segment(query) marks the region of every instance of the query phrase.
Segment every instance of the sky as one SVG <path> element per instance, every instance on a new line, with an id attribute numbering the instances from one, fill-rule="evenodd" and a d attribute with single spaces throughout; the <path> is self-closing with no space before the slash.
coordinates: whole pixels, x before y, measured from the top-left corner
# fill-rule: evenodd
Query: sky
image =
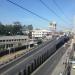
<path id="1" fill-rule="evenodd" d="M 39 18 L 36 16 L 24 10 L 23 10 L 20 8 L 10 3 L 6 0 L 0 0 L 0 22 L 2 22 L 4 24 L 11 24 L 15 21 L 19 21 L 23 24 L 27 25 L 32 24 L 34 28 L 36 28 L 47 29 L 49 25 L 49 23 L 52 21 L 56 21 L 57 25 L 57 27 L 59 30 L 63 28 L 72 28 L 73 26 L 73 18 L 75 15 L 75 0 L 55 0 L 57 4 L 58 4 L 62 11 L 60 11 L 58 7 L 57 7 L 53 1 L 54 0 L 42 0 L 44 2 L 48 5 L 50 9 L 51 9 L 58 15 L 62 18 L 63 18 L 63 20 L 58 17 L 53 13 L 46 8 L 40 1 L 40 0 L 10 0 L 20 5 L 25 8 L 26 8 L 31 11 L 34 12 L 39 15 L 49 20 L 50 22 L 48 22 Z M 64 14 L 62 12 L 63 10 Z M 66 21 L 63 21 L 64 20 Z"/>

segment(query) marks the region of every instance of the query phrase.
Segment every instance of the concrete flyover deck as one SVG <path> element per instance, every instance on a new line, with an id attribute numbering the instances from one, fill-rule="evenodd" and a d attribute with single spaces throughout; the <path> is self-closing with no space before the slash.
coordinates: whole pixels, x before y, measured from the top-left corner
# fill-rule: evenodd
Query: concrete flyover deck
<path id="1" fill-rule="evenodd" d="M 67 56 L 66 56 L 68 51 L 72 49 L 69 49 L 72 47 L 63 47 L 65 46 L 62 47 L 54 54 L 46 61 L 38 68 L 30 75 L 60 75 L 60 72 L 64 72 L 65 67 L 66 66 L 62 63 L 66 61 Z M 65 59 L 65 57 L 66 57 L 66 58 Z"/>

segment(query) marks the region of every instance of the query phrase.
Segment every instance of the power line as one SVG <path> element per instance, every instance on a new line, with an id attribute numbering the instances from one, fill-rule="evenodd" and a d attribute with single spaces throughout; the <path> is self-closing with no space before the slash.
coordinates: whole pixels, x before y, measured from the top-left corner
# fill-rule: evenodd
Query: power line
<path id="1" fill-rule="evenodd" d="M 56 2 L 55 0 L 52 0 L 53 2 L 62 13 L 64 14 L 63 10 L 61 8 Z"/>
<path id="2" fill-rule="evenodd" d="M 55 0 L 52 0 L 53 2 L 56 6 L 67 19 L 69 17 L 66 16 L 64 12 L 61 8 L 57 3 Z M 70 19 L 68 19 L 68 20 L 69 20 Z"/>
<path id="3" fill-rule="evenodd" d="M 26 8 L 12 1 L 8 0 L 7 1 L 9 2 L 22 9 L 36 16 L 41 19 L 46 21 L 49 22 L 49 20 L 39 15 L 34 12 L 33 12 Z"/>
<path id="4" fill-rule="evenodd" d="M 62 18 L 60 17 L 62 16 L 60 16 L 52 9 L 47 5 L 45 4 L 46 3 L 41 0 L 40 1 L 47 9 L 58 17 L 63 21 L 66 23 L 66 21 Z"/>

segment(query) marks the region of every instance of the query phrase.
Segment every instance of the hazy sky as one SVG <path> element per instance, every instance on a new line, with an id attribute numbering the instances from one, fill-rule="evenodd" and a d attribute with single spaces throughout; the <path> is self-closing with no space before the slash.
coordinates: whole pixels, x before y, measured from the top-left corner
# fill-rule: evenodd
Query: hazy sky
<path id="1" fill-rule="evenodd" d="M 15 2 L 24 7 L 32 11 L 41 16 L 50 20 L 51 21 L 56 21 L 58 26 L 58 28 L 63 28 L 64 26 L 67 27 L 71 27 L 73 26 L 68 24 L 72 24 L 73 20 L 73 16 L 75 15 L 75 0 L 55 0 L 56 2 L 64 12 L 64 14 L 67 16 L 64 16 L 62 12 L 57 8 L 53 1 L 54 0 L 43 0 L 50 8 L 56 12 L 56 14 L 57 14 L 63 18 L 63 19 L 67 21 L 66 23 L 63 21 L 58 17 L 47 9 L 40 1 L 41 0 L 10 0 L 14 2 Z M 23 24 L 31 24 L 36 28 L 47 28 L 49 24 L 49 22 L 44 21 L 28 12 L 23 10 L 20 8 L 10 3 L 6 0 L 0 0 L 0 21 L 5 24 L 9 24 L 14 22 L 15 21 L 19 21 Z M 70 21 L 68 20 L 69 18 L 70 20 Z"/>

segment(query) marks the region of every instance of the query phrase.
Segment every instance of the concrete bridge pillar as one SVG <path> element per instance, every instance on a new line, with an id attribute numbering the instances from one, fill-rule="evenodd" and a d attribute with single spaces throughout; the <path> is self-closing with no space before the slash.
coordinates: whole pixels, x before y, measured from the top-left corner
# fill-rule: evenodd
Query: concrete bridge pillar
<path id="1" fill-rule="evenodd" d="M 34 60 L 34 69 L 38 68 L 37 67 L 37 63 L 35 58 Z"/>
<path id="2" fill-rule="evenodd" d="M 40 57 L 38 57 L 39 62 L 38 63 L 40 67 Z"/>
<path id="3" fill-rule="evenodd" d="M 31 63 L 31 72 L 35 71 L 34 70 L 34 63 Z"/>
<path id="4" fill-rule="evenodd" d="M 28 75 L 26 73 L 26 69 L 23 70 L 23 75 Z"/>
<path id="5" fill-rule="evenodd" d="M 37 68 L 40 64 L 40 60 L 38 56 L 37 61 Z"/>
<path id="6" fill-rule="evenodd" d="M 47 59 L 49 56 L 49 51 L 47 51 Z"/>
<path id="7" fill-rule="evenodd" d="M 40 56 L 40 66 L 42 63 L 42 56 Z"/>
<path id="8" fill-rule="evenodd" d="M 44 61 L 44 55 L 42 55 L 42 64 Z"/>
<path id="9" fill-rule="evenodd" d="M 43 55 L 45 55 L 45 61 L 47 58 L 47 52 Z"/>
<path id="10" fill-rule="evenodd" d="M 46 60 L 46 56 L 44 52 L 44 62 Z"/>
<path id="11" fill-rule="evenodd" d="M 36 69 L 38 66 L 38 59 L 36 59 Z"/>
<path id="12" fill-rule="evenodd" d="M 27 75 L 30 75 L 31 71 L 30 64 L 27 68 Z"/>
<path id="13" fill-rule="evenodd" d="M 18 75 L 22 75 L 20 71 L 18 74 Z"/>

